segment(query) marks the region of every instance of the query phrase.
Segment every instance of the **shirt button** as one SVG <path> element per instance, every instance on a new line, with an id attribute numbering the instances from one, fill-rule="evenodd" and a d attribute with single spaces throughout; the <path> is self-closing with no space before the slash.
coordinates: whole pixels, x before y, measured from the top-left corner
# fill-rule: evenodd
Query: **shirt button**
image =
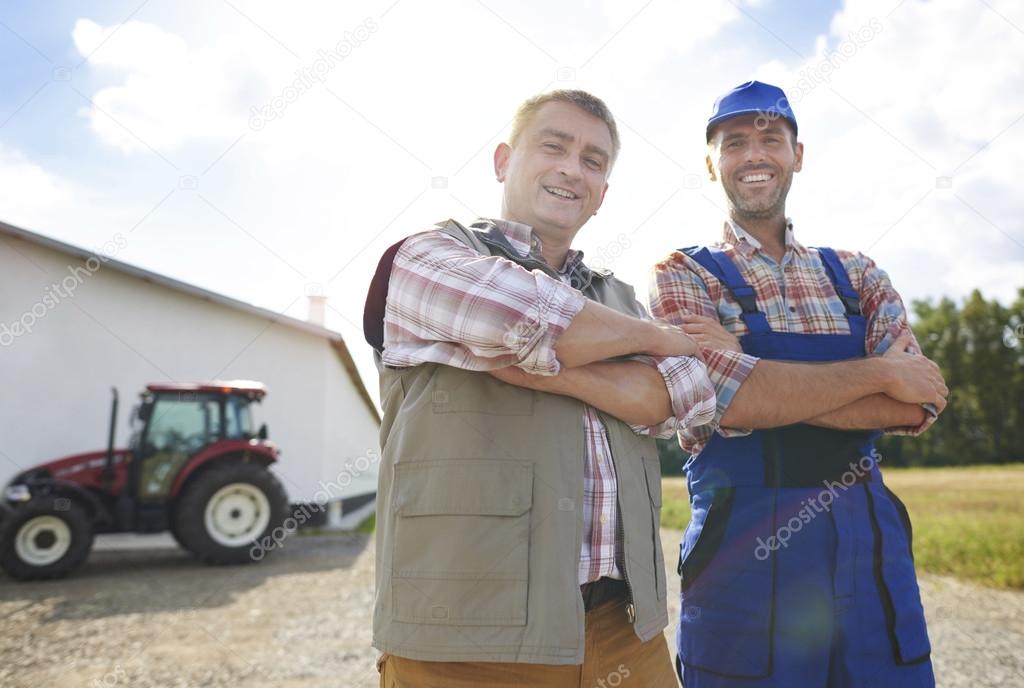
<path id="1" fill-rule="evenodd" d="M 794 307 L 796 306 L 789 306 L 789 311 L 794 313 L 798 310 Z"/>
<path id="2" fill-rule="evenodd" d="M 608 518 L 606 514 L 602 514 L 599 519 L 600 523 L 604 524 L 608 522 Z"/>

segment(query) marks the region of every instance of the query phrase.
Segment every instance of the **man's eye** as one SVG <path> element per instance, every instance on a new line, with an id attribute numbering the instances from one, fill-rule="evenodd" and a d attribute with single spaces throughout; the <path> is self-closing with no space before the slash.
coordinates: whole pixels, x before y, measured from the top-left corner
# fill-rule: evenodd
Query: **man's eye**
<path id="1" fill-rule="evenodd" d="M 585 163 L 593 169 L 597 170 L 601 169 L 601 165 L 600 161 L 592 158 L 587 158 L 589 159 L 585 159 Z"/>
<path id="2" fill-rule="evenodd" d="M 549 150 L 559 151 L 563 148 L 559 144 L 553 143 L 546 143 L 542 146 Z"/>
<path id="3" fill-rule="evenodd" d="M 734 140 L 727 143 L 725 147 L 728 149 L 734 149 L 739 148 L 742 144 L 742 142 L 738 140 Z"/>

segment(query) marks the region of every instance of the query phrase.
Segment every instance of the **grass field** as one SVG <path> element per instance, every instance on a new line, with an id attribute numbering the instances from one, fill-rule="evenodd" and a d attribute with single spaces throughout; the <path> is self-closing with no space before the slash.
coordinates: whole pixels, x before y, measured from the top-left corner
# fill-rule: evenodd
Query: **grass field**
<path id="1" fill-rule="evenodd" d="M 963 468 L 885 469 L 885 481 L 907 506 L 913 524 L 915 561 L 919 571 L 962 577 L 991 587 L 1024 589 L 1024 463 L 1005 466 L 975 466 Z M 688 497 L 684 478 L 666 478 L 663 482 L 663 502 L 662 523 L 664 527 L 684 529 L 689 518 Z"/>

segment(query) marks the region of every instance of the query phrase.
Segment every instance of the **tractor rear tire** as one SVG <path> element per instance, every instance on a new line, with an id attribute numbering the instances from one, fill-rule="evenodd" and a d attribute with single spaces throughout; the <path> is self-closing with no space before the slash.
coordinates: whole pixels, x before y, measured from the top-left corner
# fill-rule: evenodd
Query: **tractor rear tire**
<path id="1" fill-rule="evenodd" d="M 0 525 L 0 566 L 13 578 L 20 581 L 52 579 L 63 577 L 82 565 L 89 555 L 94 537 L 93 520 L 84 507 L 70 498 L 52 495 L 36 497 L 17 507 Z"/>
<path id="2" fill-rule="evenodd" d="M 238 564 L 259 561 L 274 548 L 270 534 L 284 522 L 288 509 L 287 494 L 279 481 L 266 467 L 252 463 L 233 462 L 211 467 L 189 482 L 177 506 L 172 533 L 180 544 L 202 562 L 213 564 Z"/>

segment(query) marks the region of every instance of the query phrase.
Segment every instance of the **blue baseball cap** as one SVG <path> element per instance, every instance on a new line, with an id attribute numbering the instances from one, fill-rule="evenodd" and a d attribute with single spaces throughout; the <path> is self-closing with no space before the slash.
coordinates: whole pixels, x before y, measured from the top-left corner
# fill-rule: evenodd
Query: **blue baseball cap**
<path id="1" fill-rule="evenodd" d="M 712 113 L 707 124 L 706 137 L 709 141 L 713 128 L 722 121 L 741 115 L 759 113 L 771 119 L 778 117 L 784 118 L 792 126 L 795 138 L 797 131 L 797 122 L 784 91 L 779 87 L 757 81 L 747 81 L 717 98 L 713 106 Z"/>

